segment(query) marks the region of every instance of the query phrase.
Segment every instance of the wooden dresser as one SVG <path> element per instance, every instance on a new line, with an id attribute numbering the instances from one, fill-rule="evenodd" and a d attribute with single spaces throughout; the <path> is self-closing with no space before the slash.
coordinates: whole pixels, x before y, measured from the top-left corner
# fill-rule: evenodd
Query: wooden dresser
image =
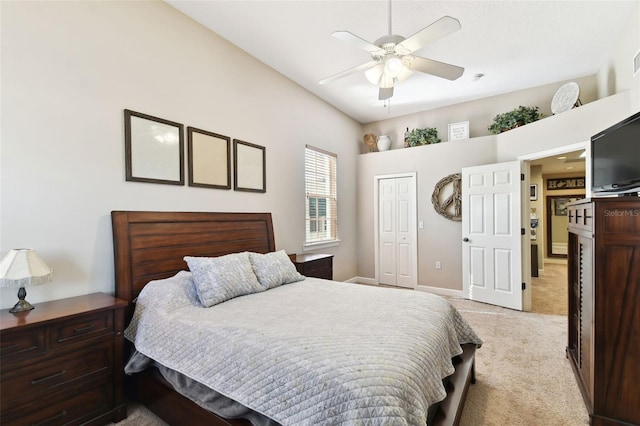
<path id="1" fill-rule="evenodd" d="M 640 425 L 640 199 L 635 197 L 585 199 L 568 205 L 569 233 L 568 262 L 569 316 L 568 343 L 567 352 L 590 416 L 590 423 L 595 426 Z"/>
<path id="2" fill-rule="evenodd" d="M 333 269 L 332 265 L 333 255 L 329 254 L 320 254 L 306 253 L 304 254 L 295 254 L 289 255 L 297 270 L 301 274 L 306 276 L 331 280 L 333 279 Z"/>
<path id="3" fill-rule="evenodd" d="M 0 311 L 0 340 L 2 361 L 0 367 L 0 395 L 1 401 L 0 416 L 3 426 L 33 424 L 43 425 L 84 424 L 101 424 L 120 421 L 126 417 L 123 382 L 123 340 L 124 312 L 127 302 L 102 293 L 81 296 L 35 304 L 34 310 L 14 315 L 7 310 Z"/>

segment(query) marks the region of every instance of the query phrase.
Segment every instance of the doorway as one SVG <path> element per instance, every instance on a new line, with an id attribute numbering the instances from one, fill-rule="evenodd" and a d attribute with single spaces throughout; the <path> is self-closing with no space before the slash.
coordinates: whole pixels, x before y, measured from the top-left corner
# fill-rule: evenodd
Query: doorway
<path id="1" fill-rule="evenodd" d="M 574 199 L 581 199 L 587 197 L 591 180 L 590 171 L 586 160 L 589 156 L 589 142 L 584 142 L 525 156 L 531 167 L 531 186 L 536 185 L 536 192 L 530 196 L 530 218 L 535 219 L 536 229 L 532 234 L 532 244 L 538 244 L 539 277 L 531 278 L 531 290 L 532 312 L 562 315 L 566 308 L 567 288 L 566 254 L 566 241 L 561 237 L 567 234 L 567 216 L 564 216 L 566 203 Z M 578 194 L 581 190 L 562 190 L 556 186 L 549 184 L 548 180 L 578 176 L 584 176 L 585 194 Z"/>
<path id="2" fill-rule="evenodd" d="M 584 198 L 584 194 L 572 194 L 570 195 L 546 196 L 546 225 L 547 234 L 546 239 L 547 257 L 554 258 L 567 258 L 568 238 L 568 234 L 567 230 L 568 226 L 567 205 L 571 202 Z"/>
<path id="3" fill-rule="evenodd" d="M 417 215 L 416 172 L 411 173 L 377 176 L 375 178 L 375 198 L 376 212 L 374 221 L 376 228 L 376 246 L 375 255 L 376 281 L 381 284 L 410 288 L 417 288 Z"/>

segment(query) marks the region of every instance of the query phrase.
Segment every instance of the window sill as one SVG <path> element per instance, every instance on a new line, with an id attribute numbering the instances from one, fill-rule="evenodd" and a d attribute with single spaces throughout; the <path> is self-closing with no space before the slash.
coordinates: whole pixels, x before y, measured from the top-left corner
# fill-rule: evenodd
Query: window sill
<path id="1" fill-rule="evenodd" d="M 310 251 L 324 248 L 331 247 L 339 246 L 339 245 L 341 241 L 342 240 L 339 239 L 335 240 L 313 243 L 308 243 L 303 245 L 303 251 Z"/>

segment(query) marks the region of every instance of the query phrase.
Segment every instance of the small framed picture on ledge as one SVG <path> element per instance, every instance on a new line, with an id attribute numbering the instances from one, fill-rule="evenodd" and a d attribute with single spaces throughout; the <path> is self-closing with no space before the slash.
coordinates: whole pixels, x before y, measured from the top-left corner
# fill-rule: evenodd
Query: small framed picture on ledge
<path id="1" fill-rule="evenodd" d="M 465 121 L 463 122 L 453 123 L 448 125 L 448 141 L 458 140 L 469 139 L 469 121 Z"/>

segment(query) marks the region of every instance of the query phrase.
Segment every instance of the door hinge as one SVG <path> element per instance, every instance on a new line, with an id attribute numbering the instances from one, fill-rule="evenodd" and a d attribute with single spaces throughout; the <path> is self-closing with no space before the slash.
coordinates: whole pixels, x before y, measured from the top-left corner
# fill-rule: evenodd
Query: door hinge
<path id="1" fill-rule="evenodd" d="M 526 288 L 526 283 L 523 282 L 522 285 L 522 290 L 525 290 Z"/>
<path id="2" fill-rule="evenodd" d="M 521 235 L 525 235 L 526 232 L 524 228 L 521 228 Z"/>
<path id="3" fill-rule="evenodd" d="M 520 176 L 521 181 L 524 181 L 525 180 L 525 176 L 526 175 L 522 174 Z"/>

